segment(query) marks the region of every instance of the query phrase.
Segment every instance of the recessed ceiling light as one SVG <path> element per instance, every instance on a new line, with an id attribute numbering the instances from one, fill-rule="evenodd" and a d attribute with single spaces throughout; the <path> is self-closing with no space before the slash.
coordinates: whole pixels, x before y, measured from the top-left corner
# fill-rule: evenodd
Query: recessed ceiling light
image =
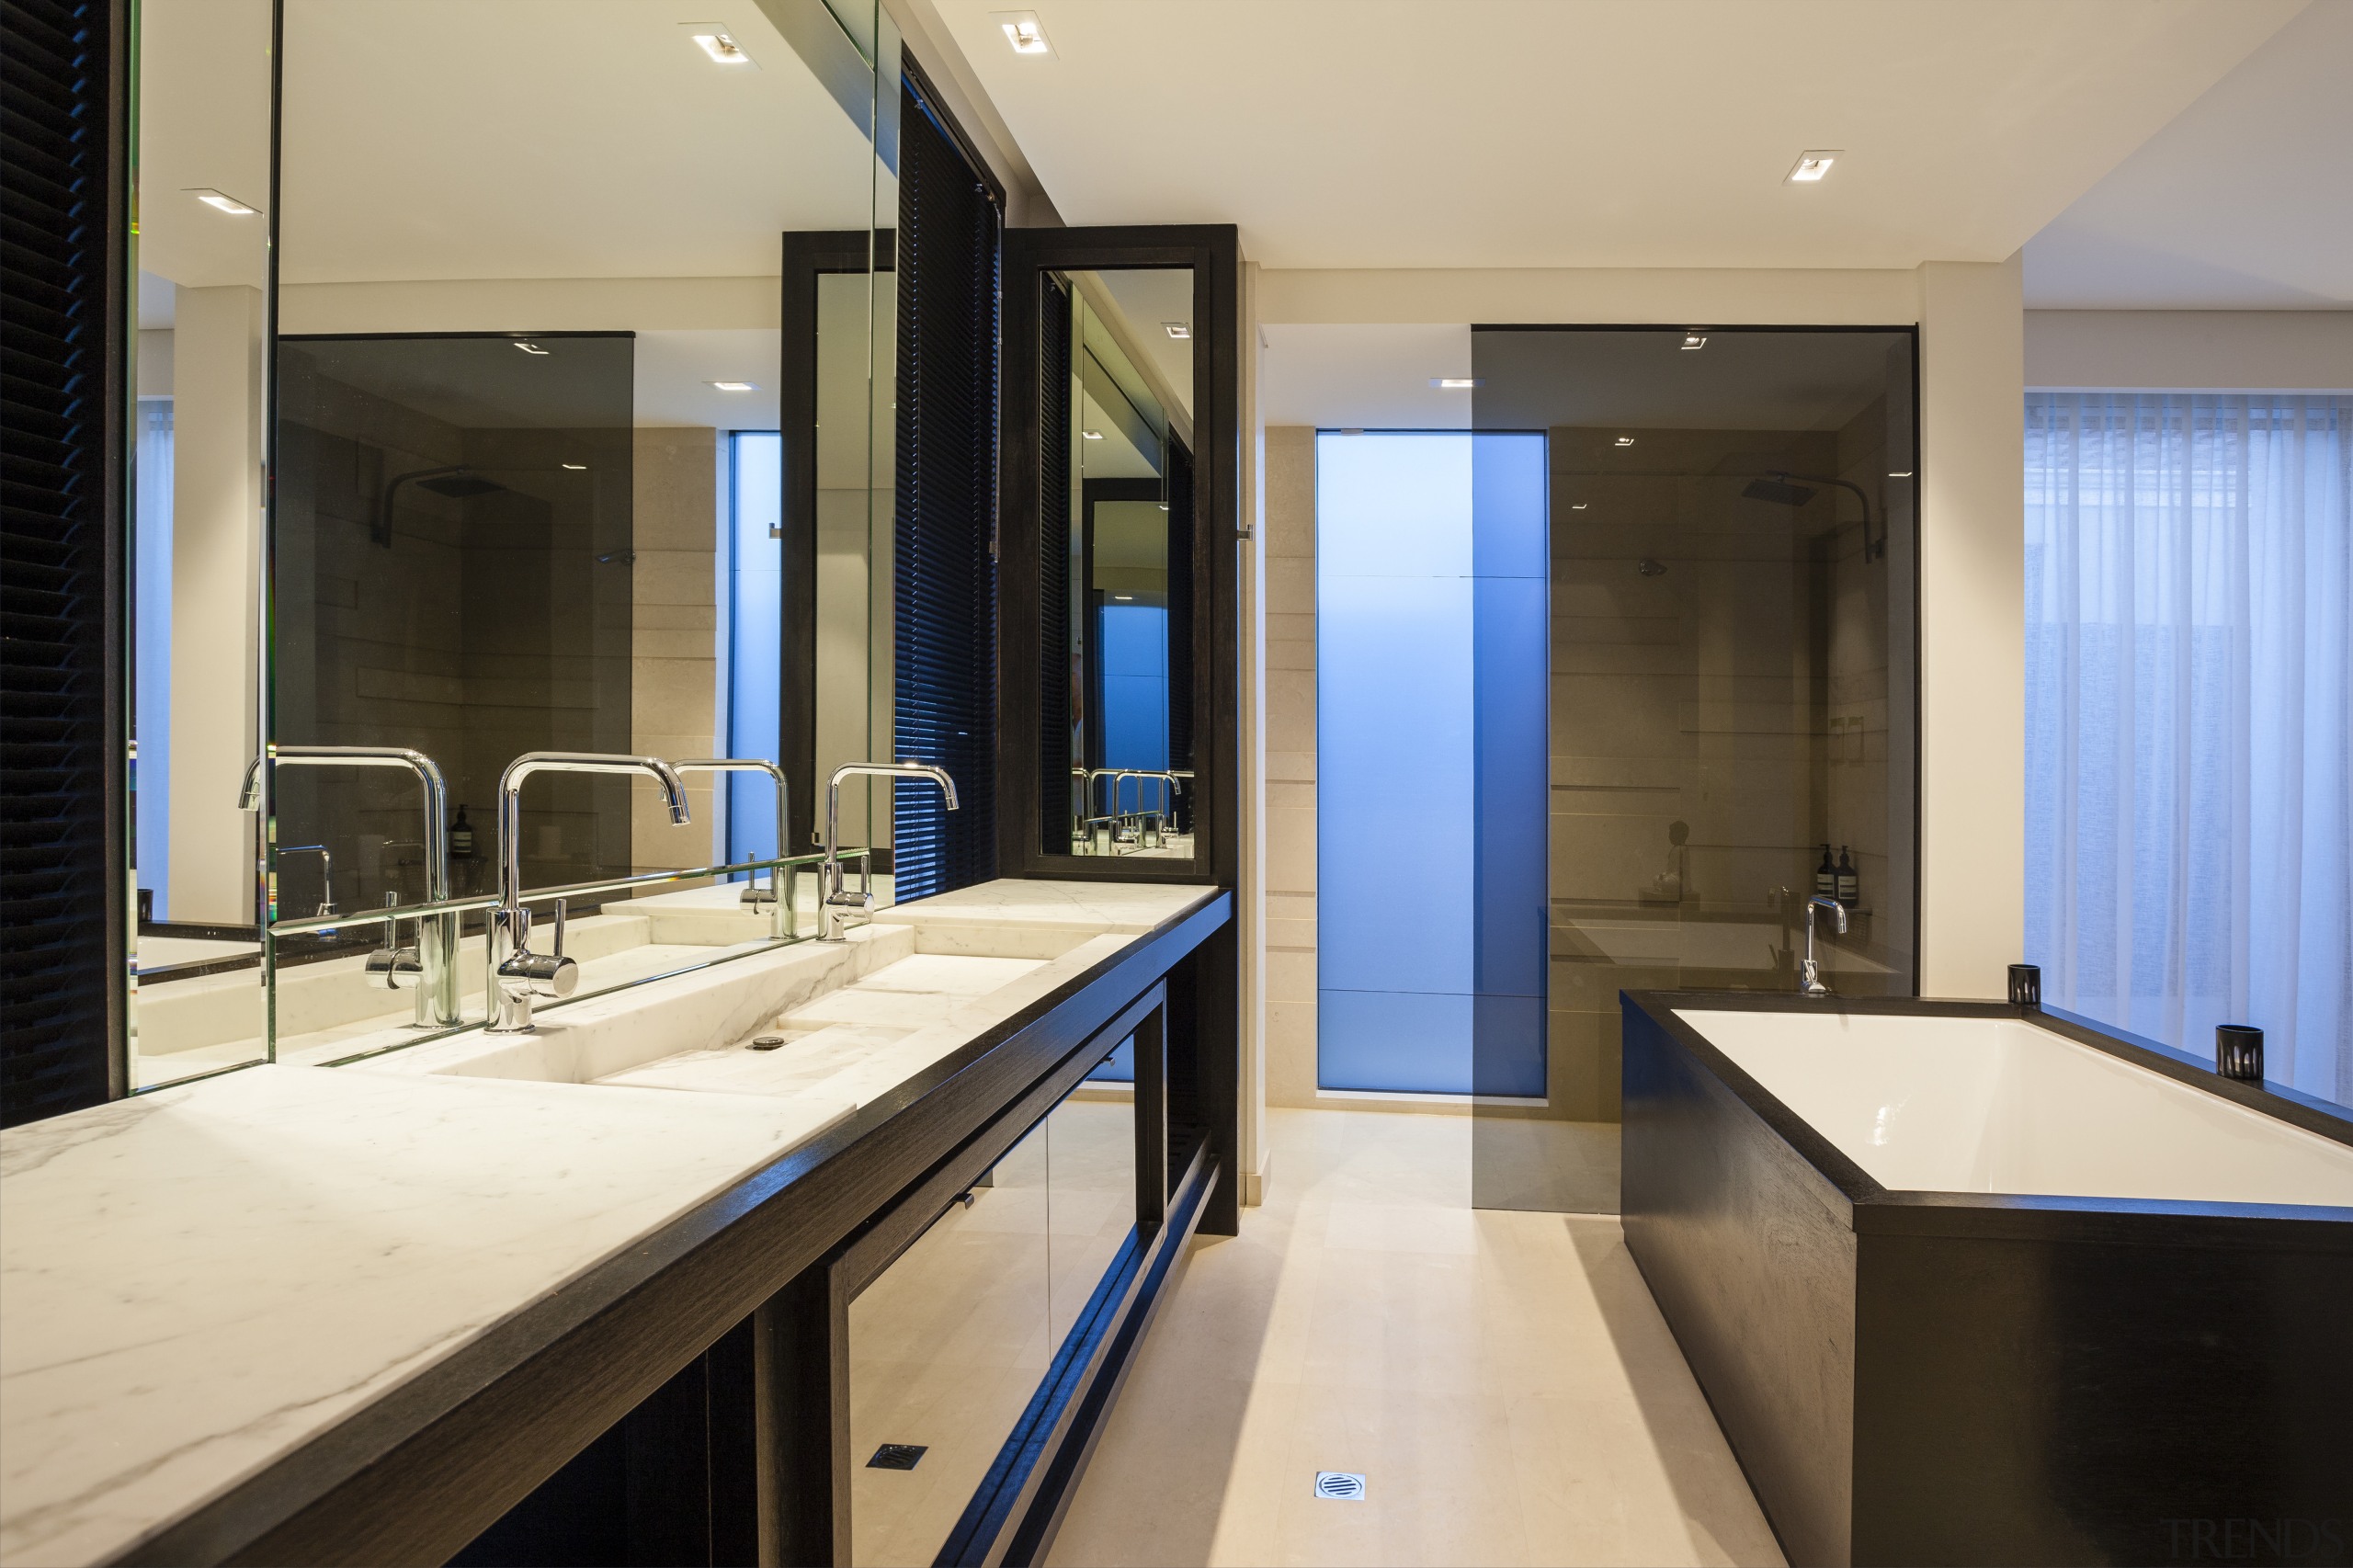
<path id="1" fill-rule="evenodd" d="M 1465 390 L 1473 389 L 1483 384 L 1483 379 L 1461 377 L 1430 378 L 1429 385 L 1435 388 L 1449 390 Z"/>
<path id="2" fill-rule="evenodd" d="M 1615 446 L 1621 448 L 1628 448 L 1635 444 L 1635 438 L 1630 436 L 1620 436 L 1615 439 Z"/>
<path id="3" fill-rule="evenodd" d="M 1030 56 L 1051 56 L 1053 51 L 1034 12 L 1025 10 L 991 12 L 991 17 L 1000 27 L 1017 54 Z"/>
<path id="4" fill-rule="evenodd" d="M 713 381 L 710 384 L 719 391 L 733 392 L 746 392 L 758 390 L 756 383 L 740 381 Z"/>
<path id="5" fill-rule="evenodd" d="M 224 213 L 240 216 L 256 214 L 256 209 L 221 191 L 208 187 L 189 187 L 187 193 L 195 196 L 199 201 Z"/>
<path id="6" fill-rule="evenodd" d="M 1577 502 L 1571 505 L 1571 510 L 1584 510 L 1588 508 L 1589 503 L 1582 502 Z"/>
<path id="7" fill-rule="evenodd" d="M 531 342 L 517 340 L 514 345 L 518 350 L 533 356 L 547 356 L 551 352 Z"/>
<path id="8" fill-rule="evenodd" d="M 1842 155 L 1842 150 L 1829 149 L 1815 149 L 1802 152 L 1785 179 L 1785 183 L 1814 183 L 1823 180 L 1837 158 Z"/>
<path id="9" fill-rule="evenodd" d="M 1124 602 L 1132 600 L 1132 595 L 1128 595 L 1121 594 L 1113 596 L 1116 600 Z"/>
<path id="10" fill-rule="evenodd" d="M 715 62 L 726 65 L 756 66 L 756 62 L 730 33 L 717 25 L 707 23 L 684 24 L 693 41 Z"/>
<path id="11" fill-rule="evenodd" d="M 1165 322 L 1162 324 L 1168 336 L 1172 339 L 1183 340 L 1191 338 L 1189 324 L 1183 322 Z"/>
<path id="12" fill-rule="evenodd" d="M 1914 471 L 1904 471 L 1901 472 L 1890 472 L 1886 477 L 1893 479 L 1906 479 L 1914 477 Z"/>
<path id="13" fill-rule="evenodd" d="M 1704 347 L 1708 340 L 1705 332 L 1694 329 L 1687 332 L 1680 347 L 1687 351 L 1698 350 Z"/>
<path id="14" fill-rule="evenodd" d="M 1104 438 L 1100 431 L 1089 429 L 1083 429 L 1081 433 L 1084 438 L 1089 440 L 1100 440 Z"/>
<path id="15" fill-rule="evenodd" d="M 587 465 L 582 464 L 566 462 L 560 465 L 563 469 L 569 471 L 583 472 L 586 470 Z"/>

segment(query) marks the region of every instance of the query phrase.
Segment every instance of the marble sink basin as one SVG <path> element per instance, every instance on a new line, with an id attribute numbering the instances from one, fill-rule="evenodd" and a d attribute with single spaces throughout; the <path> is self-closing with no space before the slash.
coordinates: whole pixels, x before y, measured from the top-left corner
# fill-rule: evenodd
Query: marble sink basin
<path id="1" fill-rule="evenodd" d="M 530 1035 L 500 1036 L 475 1029 L 353 1065 L 346 1071 L 482 1077 L 739 1095 L 767 1095 L 862 1106 L 1079 974 L 1134 938 L 1131 936 L 1025 926 L 906 923 L 858 926 L 839 943 L 810 942 L 543 1012 Z"/>

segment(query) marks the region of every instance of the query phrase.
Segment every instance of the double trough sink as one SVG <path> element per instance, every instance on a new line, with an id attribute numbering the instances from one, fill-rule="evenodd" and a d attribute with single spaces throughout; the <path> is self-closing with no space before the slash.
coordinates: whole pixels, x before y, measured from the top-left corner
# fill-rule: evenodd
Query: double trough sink
<path id="1" fill-rule="evenodd" d="M 352 1065 L 347 1071 L 486 1078 L 801 1099 L 836 1106 L 844 1114 L 870 1102 L 1084 971 L 1134 938 L 1060 926 L 930 920 L 915 905 L 883 913 L 837 942 L 810 941 L 544 1011 L 530 1033 L 496 1035 L 478 1028 Z"/>

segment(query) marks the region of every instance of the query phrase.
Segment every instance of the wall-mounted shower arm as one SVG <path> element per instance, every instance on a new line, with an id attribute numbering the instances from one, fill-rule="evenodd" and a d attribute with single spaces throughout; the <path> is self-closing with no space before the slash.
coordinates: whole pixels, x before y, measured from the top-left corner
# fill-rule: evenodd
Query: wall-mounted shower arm
<path id="1" fill-rule="evenodd" d="M 1864 558 L 1866 562 L 1877 561 L 1884 555 L 1887 541 L 1883 519 L 1877 542 L 1872 540 L 1872 509 L 1868 493 L 1859 484 L 1838 478 L 1795 473 L 1783 471 L 1768 471 L 1768 477 L 1787 483 L 1802 483 L 1840 487 L 1855 494 L 1862 509 L 1862 522 L 1864 540 Z"/>

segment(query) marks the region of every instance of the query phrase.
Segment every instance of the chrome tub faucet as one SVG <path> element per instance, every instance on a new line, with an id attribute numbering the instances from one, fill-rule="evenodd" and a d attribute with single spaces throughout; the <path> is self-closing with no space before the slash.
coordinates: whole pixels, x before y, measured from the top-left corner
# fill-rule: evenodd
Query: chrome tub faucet
<path id="1" fill-rule="evenodd" d="M 676 768 L 661 758 L 617 754 L 533 752 L 518 756 L 505 768 L 499 786 L 496 825 L 500 903 L 491 914 L 493 971 L 489 978 L 491 1017 L 485 1032 L 519 1033 L 531 1031 L 534 999 L 571 996 L 580 983 L 577 963 L 563 955 L 564 909 L 557 903 L 553 951 L 544 956 L 529 950 L 531 915 L 523 900 L 519 840 L 519 792 L 524 780 L 537 773 L 646 774 L 660 786 L 672 824 L 685 825 L 691 820 L 685 787 Z M 498 960 L 498 936 L 504 933 L 506 957 Z"/>
<path id="2" fill-rule="evenodd" d="M 1808 899 L 1805 908 L 1805 953 L 1801 964 L 1799 990 L 1802 995 L 1823 997 L 1832 994 L 1828 987 L 1822 980 L 1814 948 L 1815 913 L 1817 908 L 1827 909 L 1834 917 L 1836 933 L 1843 936 L 1848 931 L 1847 910 L 1835 899 L 1827 895 L 1816 894 Z"/>
<path id="3" fill-rule="evenodd" d="M 835 769 L 828 784 L 823 840 L 824 857 L 820 868 L 821 940 L 842 941 L 852 914 L 869 915 L 875 904 L 870 890 L 870 869 L 862 876 L 860 892 L 847 892 L 838 849 L 838 803 L 840 786 L 846 778 L 862 776 L 927 780 L 941 789 L 948 811 L 960 809 L 955 782 L 943 768 L 905 759 L 893 763 L 849 763 Z"/>

